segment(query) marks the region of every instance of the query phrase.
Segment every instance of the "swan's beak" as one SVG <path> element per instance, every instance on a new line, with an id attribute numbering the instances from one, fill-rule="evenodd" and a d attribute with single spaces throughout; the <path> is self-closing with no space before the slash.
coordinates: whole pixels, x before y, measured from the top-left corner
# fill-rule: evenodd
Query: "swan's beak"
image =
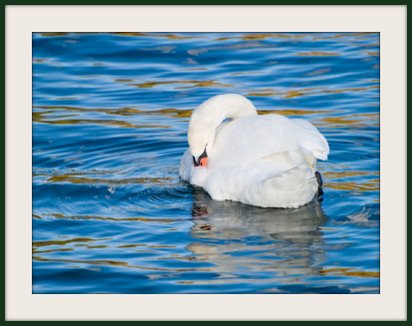
<path id="1" fill-rule="evenodd" d="M 208 163 L 208 157 L 206 151 L 206 149 L 199 157 L 197 161 L 193 155 L 193 162 L 195 167 L 201 166 L 202 167 L 206 167 Z"/>
<path id="2" fill-rule="evenodd" d="M 208 157 L 204 157 L 200 159 L 200 166 L 202 167 L 206 167 L 208 162 Z"/>

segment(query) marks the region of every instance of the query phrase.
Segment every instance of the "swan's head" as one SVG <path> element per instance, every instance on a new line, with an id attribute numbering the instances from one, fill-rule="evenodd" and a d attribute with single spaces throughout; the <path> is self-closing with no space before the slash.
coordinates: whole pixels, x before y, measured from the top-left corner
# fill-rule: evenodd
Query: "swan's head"
<path id="1" fill-rule="evenodd" d="M 243 96 L 235 94 L 224 94 L 215 96 L 202 103 L 201 105 L 194 110 L 190 121 L 188 133 L 188 140 L 191 153 L 192 153 L 194 166 L 207 166 L 208 156 L 212 149 L 215 141 L 216 128 L 227 118 L 234 119 L 257 114 L 256 109 L 251 101 Z"/>
<path id="2" fill-rule="evenodd" d="M 207 166 L 208 154 L 213 146 L 214 142 L 214 129 L 211 129 L 207 122 L 194 118 L 195 114 L 193 114 L 189 128 L 188 135 L 190 151 L 192 152 L 194 166 L 200 166 L 204 167 Z M 213 133 L 210 131 L 213 130 Z"/>

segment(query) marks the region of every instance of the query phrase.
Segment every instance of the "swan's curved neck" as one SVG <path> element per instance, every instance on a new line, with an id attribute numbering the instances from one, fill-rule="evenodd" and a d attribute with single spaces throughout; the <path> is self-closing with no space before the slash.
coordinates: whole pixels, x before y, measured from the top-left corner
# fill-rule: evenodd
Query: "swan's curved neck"
<path id="1" fill-rule="evenodd" d="M 213 97 L 203 103 L 193 112 L 190 123 L 188 135 L 189 145 L 193 156 L 198 157 L 206 148 L 208 152 L 213 145 L 216 129 L 225 119 L 235 119 L 247 116 L 256 115 L 257 113 L 256 109 L 252 102 L 243 96 L 234 94 L 227 94 Z"/>

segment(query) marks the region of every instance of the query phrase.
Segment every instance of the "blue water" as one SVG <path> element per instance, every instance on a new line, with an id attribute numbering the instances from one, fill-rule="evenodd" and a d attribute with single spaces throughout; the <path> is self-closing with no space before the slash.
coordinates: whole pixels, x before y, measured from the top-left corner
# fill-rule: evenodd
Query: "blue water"
<path id="1" fill-rule="evenodd" d="M 229 33 L 37 33 L 33 38 L 33 293 L 379 293 L 379 136 L 379 34 L 353 33 L 277 33 L 263 34 Z M 329 161 L 317 164 L 325 182 L 323 200 L 297 209 L 263 209 L 231 202 L 214 202 L 206 193 L 181 181 L 178 175 L 179 160 L 187 145 L 186 134 L 191 111 L 208 97 L 228 92 L 243 94 L 252 100 L 261 113 L 271 111 L 292 117 L 304 118 L 316 125 L 329 141 L 331 152 Z"/>

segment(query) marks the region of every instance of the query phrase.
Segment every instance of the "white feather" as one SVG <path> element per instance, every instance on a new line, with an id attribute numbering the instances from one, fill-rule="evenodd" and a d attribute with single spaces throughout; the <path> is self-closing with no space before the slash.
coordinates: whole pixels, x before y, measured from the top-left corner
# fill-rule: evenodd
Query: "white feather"
<path id="1" fill-rule="evenodd" d="M 189 128 L 189 140 L 190 148 L 185 153 L 182 159 L 180 169 L 180 176 L 185 180 L 206 190 L 214 200 L 231 200 L 262 207 L 298 207 L 311 201 L 317 192 L 318 187 L 315 174 L 316 159 L 327 159 L 329 148 L 327 141 L 311 123 L 301 119 L 289 119 L 278 114 L 264 115 L 257 115 L 253 105 L 250 101 L 239 95 L 230 94 L 215 97 L 208 100 L 195 110 Z M 202 152 L 207 143 L 208 167 L 194 167 L 192 155 L 196 157 Z M 229 117 L 233 120 L 220 125 L 222 121 Z M 196 134 L 196 130 L 201 130 L 201 136 Z"/>

